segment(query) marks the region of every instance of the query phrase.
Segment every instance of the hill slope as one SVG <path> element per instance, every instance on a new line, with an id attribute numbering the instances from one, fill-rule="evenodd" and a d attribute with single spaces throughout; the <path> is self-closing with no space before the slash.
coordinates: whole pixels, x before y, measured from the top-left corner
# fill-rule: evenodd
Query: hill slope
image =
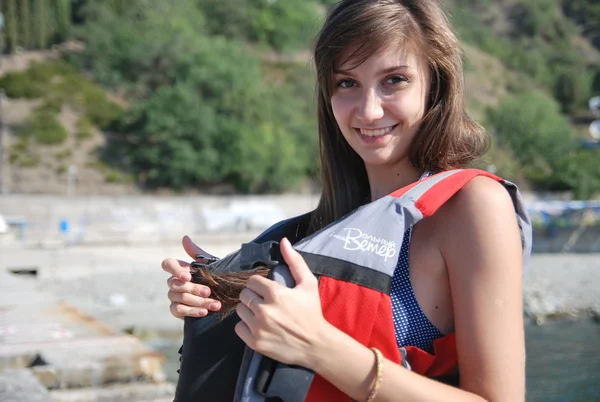
<path id="1" fill-rule="evenodd" d="M 82 48 L 84 56 L 77 64 L 81 72 L 77 73 L 66 67 L 39 68 L 31 77 L 44 76 L 44 89 L 39 96 L 26 93 L 25 99 L 11 99 L 3 107 L 8 130 L 8 189 L 12 192 L 61 194 L 67 191 L 69 166 L 77 166 L 76 193 L 81 194 L 129 194 L 173 187 L 194 191 L 200 182 L 204 191 L 279 191 L 269 186 L 289 177 L 311 177 L 312 165 L 299 161 L 315 154 L 310 148 L 299 150 L 298 144 L 315 141 L 316 133 L 313 107 L 309 101 L 313 79 L 306 69 L 310 55 L 299 38 L 306 39 L 315 22 L 303 26 L 301 20 L 312 12 L 309 4 L 300 11 L 281 3 L 276 5 L 293 27 L 288 33 L 286 23 L 265 24 L 274 15 L 270 9 L 254 9 L 250 0 L 228 1 L 206 0 L 197 15 L 181 4 L 165 19 L 154 20 L 161 14 L 148 13 L 146 22 L 127 24 L 121 20 L 127 9 L 120 9 L 112 15 L 99 13 L 80 28 L 89 50 Z M 600 52 L 592 44 L 596 35 L 577 12 L 570 9 L 568 19 L 561 1 L 541 0 L 526 2 L 519 0 L 451 0 L 446 3 L 464 45 L 468 109 L 475 118 L 494 131 L 491 113 L 519 93 L 537 93 L 542 97 L 557 98 L 579 136 L 585 136 L 591 116 L 585 111 L 585 102 L 590 93 L 594 71 L 600 76 Z M 207 143 L 183 146 L 197 151 L 199 146 L 218 148 L 222 130 L 226 129 L 239 136 L 261 135 L 267 145 L 255 146 L 256 142 L 234 144 L 227 149 L 240 148 L 230 155 L 205 153 L 203 157 L 188 155 L 188 162 L 179 162 L 179 173 L 159 176 L 178 163 L 157 164 L 164 156 L 138 153 L 151 143 L 175 144 L 175 139 L 197 134 L 195 121 L 202 123 L 202 130 L 215 131 L 216 136 Z M 222 91 L 232 91 L 240 74 L 232 64 L 245 59 L 243 47 L 249 49 L 248 56 L 261 58 L 253 66 L 260 66 L 264 88 L 253 95 L 261 104 L 247 110 L 238 110 L 239 103 Z M 495 147 L 487 158 L 505 174 L 524 182 L 523 167 L 510 150 Z M 27 51 L 8 57 L 0 69 L 0 78 L 9 70 L 25 70 L 30 60 L 53 59 L 63 48 L 56 51 Z M 139 109 L 119 133 L 108 129 L 108 117 L 116 115 L 114 103 L 127 108 L 129 103 Z M 174 117 L 164 113 L 178 113 L 184 106 L 165 112 L 174 100 L 207 105 L 210 109 L 198 109 L 201 119 L 190 113 Z M 244 158 L 264 160 L 273 154 L 270 149 L 290 156 L 271 160 L 267 166 L 234 166 Z M 189 120 L 186 127 L 176 127 L 177 134 L 160 139 L 161 132 L 172 130 L 164 123 L 173 117 L 178 122 Z M 208 54 L 218 54 L 221 48 L 232 54 L 233 58 L 216 56 L 214 64 L 202 65 Z M 259 126 L 251 129 L 264 134 L 248 133 L 243 135 L 235 125 L 247 126 L 255 121 Z M 206 161 L 205 171 L 190 171 L 190 161 Z M 202 36 L 207 28 L 211 34 L 225 35 L 231 42 L 222 43 L 222 38 Z M 148 126 L 158 112 L 163 113 L 159 126 Z M 539 170 L 549 172 L 557 168 L 542 161 Z M 202 94 L 211 94 L 212 98 L 195 98 L 194 84 Z M 114 153 L 111 160 L 102 156 L 110 144 Z M 188 70 L 188 76 L 174 80 L 172 74 Z M 173 178 L 188 174 L 190 178 L 174 184 Z M 231 172 L 218 158 L 225 158 L 233 167 Z M 166 28 L 169 35 L 180 35 L 165 39 L 160 30 Z M 170 83 L 187 81 L 184 89 Z M 215 182 L 213 177 L 222 177 L 225 187 Z M 246 68 L 245 78 L 257 79 Z M 539 173 L 528 172 L 524 177 L 539 177 Z M 92 83 L 92 79 L 103 85 L 104 91 Z M 145 167 L 136 168 L 141 157 Z M 55 120 L 63 128 L 56 131 Z M 46 136 L 43 141 L 36 140 L 38 135 Z M 60 142 L 51 136 L 65 137 Z M 285 143 L 294 137 L 297 143 Z"/>

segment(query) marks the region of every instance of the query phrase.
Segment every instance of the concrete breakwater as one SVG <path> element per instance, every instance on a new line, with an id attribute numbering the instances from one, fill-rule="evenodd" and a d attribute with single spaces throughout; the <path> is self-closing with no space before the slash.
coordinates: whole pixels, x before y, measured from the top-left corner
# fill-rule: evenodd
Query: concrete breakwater
<path id="1" fill-rule="evenodd" d="M 98 245 L 123 244 L 134 245 L 170 243 L 179 239 L 183 233 L 204 237 L 215 236 L 220 237 L 243 233 L 257 233 L 277 221 L 309 211 L 317 205 L 318 199 L 316 195 L 232 196 L 221 197 L 215 196 L 163 197 L 155 196 L 93 196 L 65 197 L 50 195 L 0 195 L 0 212 L 11 228 L 10 233 L 3 235 L 0 229 L 0 242 L 13 241 L 41 246 L 56 245 Z M 535 229 L 533 253 L 573 252 L 578 253 L 600 253 L 600 224 L 577 227 L 550 227 Z"/>
<path id="2" fill-rule="evenodd" d="M 140 402 L 145 401 L 166 402 L 172 400 L 173 386 L 167 382 L 163 367 L 164 356 L 155 352 L 134 337 L 117 330 L 87 315 L 47 290 L 37 282 L 11 275 L 8 270 L 0 270 L 0 401 L 76 402 L 110 400 L 117 402 Z"/>
<path id="3" fill-rule="evenodd" d="M 257 232 L 280 220 L 308 211 L 316 206 L 317 198 L 312 196 L 243 196 L 221 197 L 206 196 L 188 197 L 166 197 L 136 196 L 108 197 L 104 196 L 76 197 L 17 195 L 0 196 L 0 213 L 14 226 L 13 237 L 23 243 L 44 245 L 59 243 L 73 245 L 129 244 L 134 245 L 166 243 L 179 240 L 183 233 L 206 236 Z"/>

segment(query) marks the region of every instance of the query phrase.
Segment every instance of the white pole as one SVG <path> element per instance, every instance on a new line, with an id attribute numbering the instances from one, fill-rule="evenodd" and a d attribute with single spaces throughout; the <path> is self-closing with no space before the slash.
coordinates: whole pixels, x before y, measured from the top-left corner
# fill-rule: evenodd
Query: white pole
<path id="1" fill-rule="evenodd" d="M 70 165 L 68 169 L 67 182 L 67 195 L 71 196 L 75 194 L 76 180 L 77 170 L 77 166 L 72 164 L 73 165 Z"/>
<path id="2" fill-rule="evenodd" d="M 6 182 L 4 176 L 4 145 L 5 133 L 3 113 L 3 108 L 6 97 L 4 90 L 0 88 L 0 194 L 6 194 Z"/>

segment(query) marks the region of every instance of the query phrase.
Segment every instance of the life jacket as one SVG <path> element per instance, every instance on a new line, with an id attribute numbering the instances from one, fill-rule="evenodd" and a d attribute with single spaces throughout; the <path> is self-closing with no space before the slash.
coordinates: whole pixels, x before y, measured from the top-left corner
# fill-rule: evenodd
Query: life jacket
<path id="1" fill-rule="evenodd" d="M 442 172 L 407 186 L 362 207 L 309 236 L 305 236 L 310 215 L 306 214 L 274 225 L 239 252 L 233 253 L 209 267 L 216 272 L 228 272 L 251 268 L 258 262 L 265 263 L 266 257 L 260 257 L 260 251 L 273 254 L 272 242 L 287 237 L 319 280 L 319 291 L 323 315 L 328 322 L 366 346 L 378 348 L 387 359 L 422 375 L 458 386 L 458 363 L 454 333 L 433 341 L 433 354 L 410 345 L 399 349 L 395 337 L 390 289 L 405 231 L 421 220 L 432 215 L 450 198 L 476 176 L 486 176 L 502 183 L 511 196 L 521 233 L 524 265 L 531 252 L 531 225 L 522 200 L 515 185 L 487 172 L 473 169 Z M 347 401 L 348 397 L 320 376 L 304 368 L 289 366 L 263 358 L 261 370 L 268 366 L 269 373 L 266 377 L 250 367 L 249 360 L 255 357 L 234 332 L 233 328 L 239 319 L 235 314 L 223 320 L 218 320 L 218 313 L 204 318 L 186 318 L 179 379 L 174 402 L 200 401 L 235 402 L 273 401 L 296 402 Z M 260 387 L 250 390 L 248 384 L 260 383 Z"/>

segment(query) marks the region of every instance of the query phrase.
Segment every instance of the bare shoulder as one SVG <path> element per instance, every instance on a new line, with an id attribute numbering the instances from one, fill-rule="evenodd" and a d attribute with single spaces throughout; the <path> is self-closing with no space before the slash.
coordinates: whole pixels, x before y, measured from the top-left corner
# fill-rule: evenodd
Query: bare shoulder
<path id="1" fill-rule="evenodd" d="M 436 222 L 437 230 L 440 230 L 441 241 L 445 237 L 455 237 L 457 233 L 465 231 L 475 231 L 478 236 L 487 233 L 493 234 L 494 229 L 501 231 L 505 230 L 513 224 L 518 228 L 513 201 L 508 191 L 501 183 L 488 177 L 479 176 L 469 182 L 443 205 L 437 213 Z M 484 229 L 484 233 L 477 232 Z"/>
<path id="2" fill-rule="evenodd" d="M 438 222 L 440 226 L 440 245 L 444 254 L 452 259 L 452 254 L 458 254 L 458 258 L 462 260 L 459 266 L 465 268 L 465 256 L 458 250 L 471 249 L 476 249 L 483 253 L 490 252 L 496 253 L 499 249 L 510 250 L 514 253 L 520 252 L 520 235 L 515 211 L 512 199 L 506 188 L 500 183 L 490 178 L 481 176 L 475 178 L 452 197 L 440 210 L 440 216 Z M 477 252 L 469 254 L 472 259 L 476 257 Z"/>
<path id="3" fill-rule="evenodd" d="M 472 180 L 454 195 L 444 206 L 444 213 L 458 221 L 461 221 L 468 217 L 475 218 L 487 215 L 508 214 L 514 216 L 515 212 L 512 200 L 506 188 L 499 182 L 488 177 L 482 176 L 478 176 Z"/>

